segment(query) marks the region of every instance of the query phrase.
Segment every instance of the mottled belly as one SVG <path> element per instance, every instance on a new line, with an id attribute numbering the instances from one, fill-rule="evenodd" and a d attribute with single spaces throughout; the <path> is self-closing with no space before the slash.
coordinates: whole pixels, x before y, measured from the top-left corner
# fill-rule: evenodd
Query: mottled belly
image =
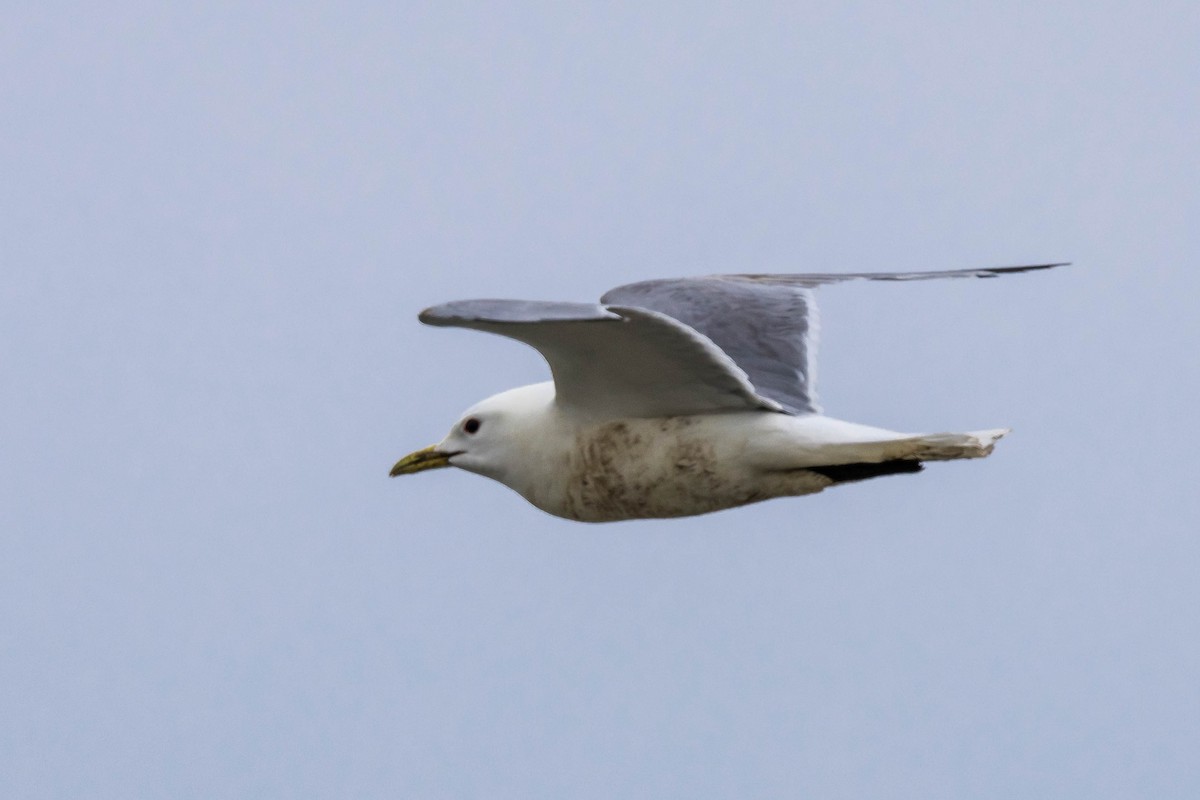
<path id="1" fill-rule="evenodd" d="M 734 443 L 714 444 L 695 417 L 675 417 L 662 419 L 609 423 L 586 430 L 579 435 L 565 474 L 565 507 L 549 511 L 572 519 L 597 522 L 629 519 L 678 517 L 706 513 L 780 496 L 820 491 L 829 481 L 809 472 L 767 473 L 752 469 L 739 460 L 740 448 Z"/>

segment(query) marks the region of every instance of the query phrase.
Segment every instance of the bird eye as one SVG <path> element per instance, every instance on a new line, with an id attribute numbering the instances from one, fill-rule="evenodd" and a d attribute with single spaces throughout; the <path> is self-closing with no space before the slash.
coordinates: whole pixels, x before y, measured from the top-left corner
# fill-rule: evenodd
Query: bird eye
<path id="1" fill-rule="evenodd" d="M 475 434 L 480 429 L 481 425 L 480 421 L 477 418 L 471 417 L 464 422 L 462 428 L 468 434 Z"/>

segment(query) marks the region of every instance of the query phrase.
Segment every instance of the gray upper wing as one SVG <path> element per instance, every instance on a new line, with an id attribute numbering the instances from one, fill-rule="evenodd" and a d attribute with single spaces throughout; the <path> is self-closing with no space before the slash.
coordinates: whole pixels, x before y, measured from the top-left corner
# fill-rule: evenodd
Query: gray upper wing
<path id="1" fill-rule="evenodd" d="M 653 417 L 752 409 L 781 410 L 778 404 L 756 392 L 743 370 L 708 338 L 680 321 L 651 309 L 587 304 L 507 300 L 474 300 L 449 303 L 424 310 L 419 319 L 429 325 L 462 327 L 503 335 L 533 346 L 545 357 L 553 374 L 558 405 L 596 418 Z"/>
<path id="2" fill-rule="evenodd" d="M 602 296 L 602 303 L 648 308 L 678 320 L 709 338 L 742 368 L 758 393 L 775 401 L 791 413 L 819 413 L 815 395 L 815 349 L 818 318 L 814 294 L 805 284 L 788 285 L 744 280 L 737 276 L 714 276 L 702 278 L 672 279 L 649 281 L 618 287 Z"/>
<path id="3" fill-rule="evenodd" d="M 989 278 L 1005 274 L 1050 269 L 1064 263 L 947 271 L 803 274 L 746 274 L 646 281 L 617 287 L 601 297 L 601 303 L 648 308 L 673 317 L 708 337 L 744 370 L 757 393 L 773 400 L 792 413 L 819 413 L 815 392 L 817 309 L 812 289 L 824 284 L 856 280 L 905 281 L 966 277 Z"/>

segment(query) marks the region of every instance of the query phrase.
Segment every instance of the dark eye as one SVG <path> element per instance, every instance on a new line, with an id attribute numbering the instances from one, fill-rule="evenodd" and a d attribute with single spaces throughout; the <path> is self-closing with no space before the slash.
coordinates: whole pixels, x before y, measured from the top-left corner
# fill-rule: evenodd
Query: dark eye
<path id="1" fill-rule="evenodd" d="M 481 428 L 481 421 L 473 417 L 467 419 L 462 426 L 463 430 L 468 434 L 474 434 Z"/>

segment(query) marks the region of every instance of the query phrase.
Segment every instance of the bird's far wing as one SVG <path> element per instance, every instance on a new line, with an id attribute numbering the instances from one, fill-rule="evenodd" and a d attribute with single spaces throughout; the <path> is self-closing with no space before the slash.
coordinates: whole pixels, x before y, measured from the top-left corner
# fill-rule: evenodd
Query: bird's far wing
<path id="1" fill-rule="evenodd" d="M 531 345 L 546 358 L 554 378 L 558 405 L 598 419 L 669 416 L 751 409 L 783 410 L 775 402 L 757 394 L 743 370 L 707 338 L 685 324 L 653 310 L 602 305 L 511 300 L 472 300 L 447 303 L 423 310 L 419 320 L 430 325 L 468 328 L 503 335 Z"/>
<path id="2" fill-rule="evenodd" d="M 654 280 L 617 287 L 602 296 L 602 302 L 651 309 L 681 322 L 706 336 L 743 370 L 757 393 L 775 401 L 791 413 L 819 413 L 815 393 L 815 351 L 818 320 L 814 293 L 803 284 L 779 285 L 742 280 L 733 275 L 698 278 Z"/>
<path id="3" fill-rule="evenodd" d="M 856 280 L 905 281 L 967 277 L 990 278 L 1005 274 L 1049 269 L 1065 264 L 1044 264 L 949 271 L 804 274 L 741 274 L 645 281 L 618 287 L 603 295 L 601 302 L 652 309 L 680 321 L 707 337 L 745 371 L 755 390 L 793 413 L 819 413 L 815 392 L 817 309 L 812 289 L 825 284 Z"/>
<path id="4" fill-rule="evenodd" d="M 715 276 L 731 279 L 771 285 L 799 286 L 813 288 L 821 285 L 856 280 L 868 280 L 902 282 L 909 281 L 972 277 L 979 278 L 991 278 L 1006 274 L 1043 270 L 1069 265 L 1068 262 L 1046 264 L 938 271 L 908 272 L 819 273 L 807 274 L 744 274 L 721 276 Z"/>

